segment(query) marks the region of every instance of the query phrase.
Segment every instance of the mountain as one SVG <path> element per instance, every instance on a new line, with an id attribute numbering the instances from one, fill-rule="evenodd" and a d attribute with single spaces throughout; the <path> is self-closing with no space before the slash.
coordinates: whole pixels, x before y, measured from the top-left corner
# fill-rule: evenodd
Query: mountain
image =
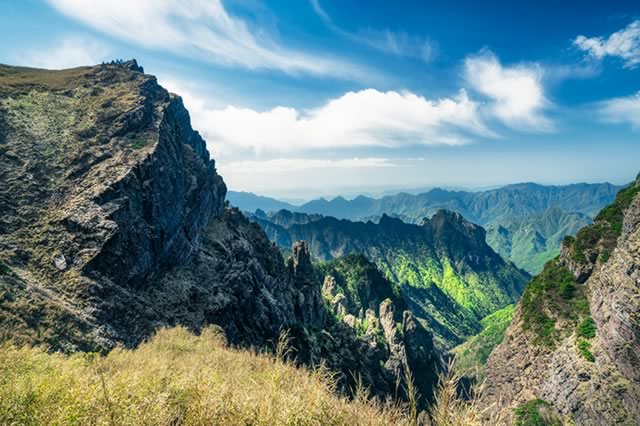
<path id="1" fill-rule="evenodd" d="M 222 329 L 229 344 L 267 352 L 287 329 L 297 363 L 309 366 L 325 365 L 345 394 L 356 388 L 356 381 L 380 398 L 404 396 L 398 389 L 407 387 L 408 371 L 421 370 L 413 383 L 422 396 L 421 406 L 430 400 L 440 362 L 430 334 L 402 304 L 396 307 L 393 300 L 369 298 L 367 314 L 353 311 L 359 325 L 340 320 L 323 296 L 324 275 L 313 266 L 305 242 L 295 242 L 286 261 L 258 225 L 248 221 L 238 209 L 225 206 L 226 187 L 198 132 L 193 129 L 181 98 L 166 91 L 134 61 L 56 71 L 0 66 L 0 212 L 0 341 L 10 341 L 16 345 L 43 345 L 48 351 L 107 353 L 116 347 L 135 348 L 163 327 L 183 326 L 197 333 L 214 324 Z M 363 320 L 374 327 L 360 333 Z"/>
<path id="2" fill-rule="evenodd" d="M 378 221 L 384 215 L 398 218 L 409 223 L 420 223 L 423 218 L 430 217 L 441 209 L 458 212 L 468 220 L 486 228 L 489 245 L 500 254 L 531 274 L 539 274 L 545 262 L 559 254 L 560 242 L 565 235 L 573 235 L 578 229 L 589 224 L 599 210 L 612 201 L 619 187 L 607 183 L 599 184 L 577 184 L 562 186 L 544 186 L 532 183 L 522 183 L 480 192 L 452 191 L 437 188 L 421 194 L 398 193 L 377 199 L 361 196 L 349 201 L 340 196 L 331 200 L 321 199 L 311 201 L 299 207 L 293 207 L 287 210 L 328 216 L 355 221 Z M 268 208 L 261 208 L 268 212 L 277 210 Z M 256 209 L 246 209 L 252 212 Z"/>
<path id="3" fill-rule="evenodd" d="M 242 211 L 253 212 L 257 210 L 262 210 L 267 212 L 276 211 L 283 209 L 290 210 L 295 210 L 297 206 L 271 198 L 262 196 L 249 192 L 227 191 L 227 199 L 231 205 L 238 208 Z"/>
<path id="4" fill-rule="evenodd" d="M 361 196 L 349 201 L 340 196 L 330 201 L 323 199 L 311 201 L 294 210 L 307 213 L 317 213 L 342 219 L 359 220 L 392 214 L 412 218 L 415 223 L 425 217 L 429 217 L 440 209 L 455 211 L 474 223 L 484 225 L 508 218 L 542 214 L 551 207 L 557 207 L 563 211 L 580 213 L 593 217 L 605 205 L 611 202 L 619 187 L 607 183 L 599 184 L 576 184 L 561 186 L 545 186 L 532 183 L 524 183 L 505 186 L 497 189 L 476 192 L 458 191 L 450 191 L 437 188 L 421 194 L 401 193 L 376 199 Z"/>
<path id="5" fill-rule="evenodd" d="M 482 329 L 481 319 L 492 312 L 517 301 L 529 276 L 510 263 L 505 261 L 486 244 L 484 229 L 467 221 L 459 214 L 442 210 L 429 219 L 425 219 L 421 225 L 409 224 L 384 215 L 379 223 L 342 221 L 332 217 L 309 217 L 299 223 L 292 223 L 287 227 L 277 225 L 280 232 L 287 230 L 289 237 L 282 240 L 303 240 L 307 242 L 314 257 L 320 260 L 330 260 L 354 253 L 362 253 L 378 267 L 390 281 L 402 284 L 401 289 L 413 313 L 433 332 L 438 346 L 444 349 L 451 348 Z M 269 215 L 273 217 L 289 216 L 281 212 Z M 272 240 L 278 242 L 277 234 L 271 233 Z M 257 219 L 258 223 L 262 224 L 269 219 Z"/>
<path id="6" fill-rule="evenodd" d="M 508 218 L 486 225 L 487 235 L 487 243 L 506 259 L 510 260 L 520 267 L 532 273 L 540 273 L 545 263 L 558 255 L 560 251 L 560 243 L 566 235 L 574 235 L 581 228 L 591 223 L 592 219 L 588 215 L 581 213 L 566 213 L 561 208 L 553 206 L 546 210 L 541 214 Z"/>
<path id="7" fill-rule="evenodd" d="M 511 414 L 545 410 L 554 412 L 568 422 L 588 425 L 611 424 L 637 424 L 640 420 L 640 303 L 640 276 L 639 272 L 640 254 L 640 176 L 636 182 L 618 193 L 613 203 L 600 211 L 593 224 L 583 228 L 573 237 L 568 237 L 563 241 L 560 256 L 546 264 L 543 271 L 529 283 L 513 315 L 513 321 L 507 330 L 503 341 L 488 358 L 482 403 L 489 412 L 499 410 Z"/>

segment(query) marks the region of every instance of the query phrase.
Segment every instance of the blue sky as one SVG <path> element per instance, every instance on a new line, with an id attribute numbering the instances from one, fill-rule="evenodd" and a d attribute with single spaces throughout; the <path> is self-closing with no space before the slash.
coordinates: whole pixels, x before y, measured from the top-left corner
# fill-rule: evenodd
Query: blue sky
<path id="1" fill-rule="evenodd" d="M 256 0 L 113 0 L 105 3 L 86 0 L 7 0 L 0 2 L 0 63 L 51 68 L 63 68 L 133 56 L 168 89 L 181 95 L 230 188 L 286 198 L 310 198 L 320 195 L 350 195 L 436 186 L 477 188 L 524 181 L 559 184 L 579 181 L 624 183 L 634 178 L 640 168 L 640 4 L 632 1 L 576 2 L 379 1 L 283 0 L 260 2 Z"/>

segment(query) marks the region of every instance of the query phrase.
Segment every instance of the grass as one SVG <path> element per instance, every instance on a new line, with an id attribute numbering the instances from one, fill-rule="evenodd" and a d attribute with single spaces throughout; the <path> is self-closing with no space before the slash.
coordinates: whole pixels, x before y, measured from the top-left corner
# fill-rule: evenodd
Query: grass
<path id="1" fill-rule="evenodd" d="M 134 139 L 130 146 L 133 149 L 139 149 L 143 148 L 152 143 L 153 143 L 153 139 L 151 135 L 144 134 L 142 135 L 137 135 Z"/>
<path id="2" fill-rule="evenodd" d="M 49 354 L 38 348 L 20 348 L 6 344 L 0 347 L 0 424 L 21 424 L 28 425 L 49 424 L 68 425 L 85 424 L 108 425 L 193 425 L 214 424 L 237 425 L 304 425 L 309 424 L 362 425 L 415 424 L 408 406 L 368 399 L 366 389 L 357 390 L 353 401 L 335 394 L 335 380 L 322 366 L 314 371 L 298 368 L 286 361 L 286 345 L 279 345 L 275 356 L 227 347 L 221 334 L 214 328 L 206 328 L 199 337 L 182 328 L 160 330 L 154 338 L 134 350 L 116 349 L 103 357 L 93 354 Z"/>
<path id="3" fill-rule="evenodd" d="M 506 420 L 502 417 L 504 413 L 497 411 L 489 414 L 479 408 L 477 399 L 466 400 L 460 396 L 459 387 L 460 375 L 455 373 L 454 362 L 450 361 L 448 365 L 447 372 L 440 374 L 438 388 L 435 395 L 435 399 L 430 411 L 431 424 L 435 426 L 478 426 L 488 424 L 492 425 L 505 424 Z M 484 420 L 483 417 L 490 417 Z M 481 393 L 481 390 L 476 393 Z"/>
<path id="4" fill-rule="evenodd" d="M 548 409 L 549 405 L 546 401 L 539 399 L 530 400 L 516 408 L 515 413 L 515 426 L 561 426 L 562 422 L 555 418 Z"/>
<path id="5" fill-rule="evenodd" d="M 2 262 L 0 260 L 0 275 L 12 275 L 13 272 L 12 271 L 9 267 Z"/>

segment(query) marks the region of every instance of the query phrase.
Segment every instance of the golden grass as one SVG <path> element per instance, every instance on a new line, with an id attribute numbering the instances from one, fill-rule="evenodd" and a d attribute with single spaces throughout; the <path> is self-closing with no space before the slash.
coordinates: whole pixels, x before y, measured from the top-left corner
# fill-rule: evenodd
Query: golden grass
<path id="1" fill-rule="evenodd" d="M 205 329 L 201 336 L 195 336 L 183 328 L 160 330 L 153 339 L 134 350 L 116 349 L 104 357 L 93 354 L 76 354 L 72 355 L 50 354 L 39 348 L 20 348 L 7 344 L 0 347 L 0 424 L 117 425 L 330 425 L 393 425 L 414 424 L 406 406 L 369 400 L 364 389 L 357 390 L 355 399 L 349 400 L 336 394 L 331 374 L 321 368 L 314 371 L 296 367 L 277 357 L 226 347 L 222 335 L 213 328 Z"/>
<path id="2" fill-rule="evenodd" d="M 508 423 L 502 411 L 495 412 L 491 412 L 487 409 L 483 410 L 479 407 L 477 400 L 465 400 L 458 395 L 460 376 L 455 372 L 453 359 L 447 365 L 447 373 L 440 374 L 438 388 L 435 393 L 435 399 L 430 411 L 431 422 L 435 426 L 470 426 L 493 425 L 503 425 Z M 477 389 L 474 394 L 481 395 L 481 389 Z"/>

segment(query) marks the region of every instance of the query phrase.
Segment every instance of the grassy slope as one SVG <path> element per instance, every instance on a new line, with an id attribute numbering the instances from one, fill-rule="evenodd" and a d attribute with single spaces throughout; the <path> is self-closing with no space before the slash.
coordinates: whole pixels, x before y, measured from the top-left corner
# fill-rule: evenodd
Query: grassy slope
<path id="1" fill-rule="evenodd" d="M 335 395 L 330 376 L 321 370 L 313 371 L 295 367 L 274 357 L 226 347 L 219 333 L 212 328 L 206 329 L 199 338 L 180 328 L 161 331 L 149 342 L 134 350 L 116 349 L 103 358 L 90 353 L 71 355 L 49 354 L 38 348 L 17 348 L 6 344 L 0 347 L 0 424 L 129 424 L 133 425 L 206 424 L 261 424 L 268 425 L 291 424 L 334 424 L 365 425 L 410 424 L 404 408 L 369 401 L 362 392 L 352 401 Z"/>
<path id="2" fill-rule="evenodd" d="M 483 330 L 478 334 L 452 350 L 456 357 L 455 365 L 456 371 L 463 375 L 474 376 L 481 380 L 484 374 L 483 370 L 490 353 L 496 346 L 502 342 L 505 331 L 511 323 L 515 305 L 509 305 L 482 319 Z"/>

